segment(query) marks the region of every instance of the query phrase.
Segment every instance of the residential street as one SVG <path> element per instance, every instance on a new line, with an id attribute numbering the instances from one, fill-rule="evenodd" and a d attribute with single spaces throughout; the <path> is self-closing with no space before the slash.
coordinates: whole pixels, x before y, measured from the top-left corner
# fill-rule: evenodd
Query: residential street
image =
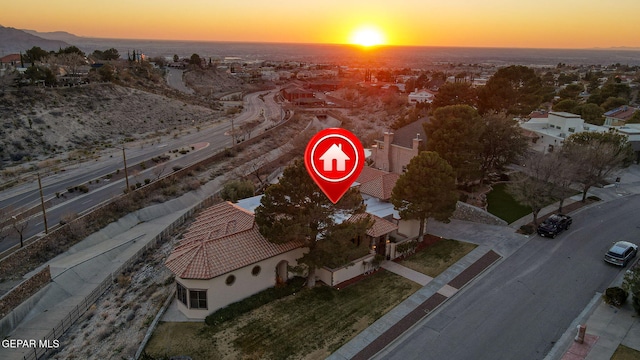
<path id="1" fill-rule="evenodd" d="M 602 260 L 604 254 L 613 241 L 628 240 L 639 243 L 640 231 L 637 213 L 640 208 L 640 195 L 631 195 L 576 212 L 571 229 L 554 239 L 543 238 L 536 236 L 432 315 L 424 319 L 380 353 L 376 358 L 387 359 L 542 359 L 597 292 L 603 292 L 622 270 L 609 265 Z M 441 235 L 462 239 L 464 229 L 449 227 L 450 233 Z"/>

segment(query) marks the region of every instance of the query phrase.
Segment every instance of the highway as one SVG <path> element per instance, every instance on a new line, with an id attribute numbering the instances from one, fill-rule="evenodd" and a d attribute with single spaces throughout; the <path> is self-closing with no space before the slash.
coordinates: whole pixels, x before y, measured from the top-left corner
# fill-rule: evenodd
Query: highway
<path id="1" fill-rule="evenodd" d="M 232 146 L 232 138 L 227 134 L 231 131 L 232 121 L 216 122 L 212 118 L 209 123 L 201 125 L 201 130 L 191 129 L 191 133 L 176 138 L 166 137 L 158 144 L 151 146 L 126 148 L 126 159 L 129 166 L 165 153 L 170 150 L 188 146 L 198 143 L 206 143 L 209 145 L 202 149 L 190 152 L 178 158 L 172 159 L 166 167 L 165 173 L 175 166 L 184 166 L 211 156 L 223 149 Z M 66 189 L 104 176 L 124 167 L 121 149 L 115 149 L 104 154 L 97 160 L 73 165 L 58 173 L 42 178 L 43 192 L 45 200 L 55 197 L 56 192 L 63 193 Z M 125 187 L 123 179 L 91 191 L 85 195 L 71 199 L 64 203 L 47 210 L 47 219 L 50 227 L 59 222 L 62 215 L 70 213 L 80 213 L 98 204 L 122 193 Z M 272 99 L 277 90 L 271 90 L 248 94 L 244 99 L 243 111 L 232 122 L 235 127 L 249 121 L 264 118 L 260 114 L 262 109 L 271 113 L 281 107 Z M 0 193 L 0 208 L 23 209 L 41 205 L 37 182 L 15 186 Z M 39 214 L 31 218 L 25 239 L 44 230 L 43 217 Z M 0 253 L 19 242 L 17 235 L 14 234 L 0 243 Z M 263 100 L 259 98 L 261 94 L 269 94 Z M 259 131 L 253 131 L 251 135 L 256 136 Z M 156 176 L 145 176 L 151 178 Z"/>
<path id="2" fill-rule="evenodd" d="M 614 241 L 625 240 L 640 244 L 640 223 L 637 214 L 640 209 L 640 195 L 632 195 L 589 208 L 576 214 L 571 229 L 553 239 L 536 236 L 465 290 L 458 294 L 439 310 L 424 319 L 379 354 L 376 359 L 441 359 L 456 360 L 460 359 L 479 360 L 543 359 L 556 342 L 597 293 L 602 293 L 622 270 L 603 261 L 603 256 Z"/>

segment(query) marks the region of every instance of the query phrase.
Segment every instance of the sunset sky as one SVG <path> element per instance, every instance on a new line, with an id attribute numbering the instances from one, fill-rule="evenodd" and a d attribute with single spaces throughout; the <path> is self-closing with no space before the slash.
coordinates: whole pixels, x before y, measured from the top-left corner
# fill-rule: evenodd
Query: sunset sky
<path id="1" fill-rule="evenodd" d="M 80 36 L 112 38 L 307 43 L 354 43 L 354 32 L 366 26 L 380 32 L 378 41 L 391 45 L 500 47 L 551 48 L 640 47 L 640 0 L 595 1 L 591 0 L 395 0 L 325 0 L 319 1 L 287 0 L 270 1 L 256 0 L 232 1 L 204 0 L 114 0 L 106 2 L 67 0 L 31 0 L 27 2 L 10 1 L 3 4 L 0 14 L 0 26 L 41 31 L 66 31 Z"/>

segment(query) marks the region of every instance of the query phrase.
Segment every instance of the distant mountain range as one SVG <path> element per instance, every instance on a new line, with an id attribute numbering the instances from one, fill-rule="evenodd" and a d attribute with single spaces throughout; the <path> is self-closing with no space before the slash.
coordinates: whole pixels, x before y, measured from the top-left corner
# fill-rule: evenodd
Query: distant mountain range
<path id="1" fill-rule="evenodd" d="M 88 38 L 81 37 L 68 32 L 63 31 L 45 32 L 40 32 L 33 30 L 21 29 L 22 31 L 44 39 L 62 41 L 72 45 L 76 42 L 80 42 Z"/>
<path id="2" fill-rule="evenodd" d="M 241 57 L 248 60 L 265 59 L 277 61 L 282 60 L 345 62 L 354 61 L 358 63 L 361 59 L 361 53 L 349 45 L 325 44 L 262 43 L 235 42 L 193 41 L 94 38 L 77 36 L 64 31 L 42 32 L 0 26 L 0 56 L 26 51 L 34 46 L 38 46 L 48 51 L 53 51 L 73 45 L 88 54 L 98 49 L 103 51 L 110 48 L 116 48 L 122 56 L 133 51 L 152 57 L 157 56 L 172 58 L 174 54 L 184 57 L 188 57 L 196 53 L 205 58 L 223 58 L 227 56 Z M 370 55 L 387 66 L 418 68 L 430 63 L 459 63 L 504 65 L 515 64 L 543 66 L 554 66 L 559 63 L 574 64 L 599 64 L 604 65 L 618 63 L 632 65 L 640 65 L 640 48 L 623 46 L 606 48 L 576 49 L 481 48 L 449 47 L 414 47 L 391 46 L 378 49 Z"/>
<path id="3" fill-rule="evenodd" d="M 9 27 L 0 26 L 0 56 L 3 56 L 21 52 L 23 53 L 27 50 L 35 46 L 38 46 L 43 49 L 49 51 L 57 51 L 58 49 L 66 47 L 70 45 L 64 41 L 44 38 L 25 31 Z"/>

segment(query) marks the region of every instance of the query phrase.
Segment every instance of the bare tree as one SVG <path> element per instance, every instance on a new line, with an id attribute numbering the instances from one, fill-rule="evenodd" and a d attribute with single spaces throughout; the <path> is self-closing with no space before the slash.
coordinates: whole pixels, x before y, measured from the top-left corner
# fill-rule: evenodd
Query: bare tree
<path id="1" fill-rule="evenodd" d="M 11 226 L 16 234 L 19 236 L 20 243 L 20 247 L 24 247 L 24 236 L 30 225 L 30 220 L 28 216 L 23 214 L 20 210 L 16 215 L 11 215 Z"/>
<path id="2" fill-rule="evenodd" d="M 559 199 L 558 213 L 562 213 L 563 209 L 563 205 L 566 198 L 576 193 L 576 191 L 571 187 L 576 177 L 576 174 L 579 168 L 579 164 L 574 163 L 560 152 L 555 152 L 546 155 L 550 167 L 556 171 L 552 171 L 549 180 L 553 184 L 552 195 L 555 199 Z"/>
<path id="3" fill-rule="evenodd" d="M 261 121 L 256 119 L 243 124 L 240 127 L 240 131 L 242 131 L 248 139 L 250 139 L 251 133 L 260 123 L 260 122 Z"/>
<path id="4" fill-rule="evenodd" d="M 576 170 L 574 180 L 581 184 L 583 193 L 582 201 L 584 202 L 588 191 L 592 186 L 603 183 L 611 176 L 621 169 L 631 164 L 635 155 L 626 136 L 613 132 L 600 133 L 594 132 L 583 132 L 571 135 L 564 141 L 562 152 L 571 161 L 578 166 Z"/>
<path id="5" fill-rule="evenodd" d="M 538 153 L 530 153 L 526 159 L 521 173 L 518 173 L 513 176 L 514 180 L 507 185 L 507 192 L 513 196 L 515 200 L 522 204 L 531 208 L 532 212 L 534 225 L 538 226 L 538 215 L 541 209 L 549 204 L 554 199 L 553 195 L 554 187 L 550 181 L 555 171 L 554 165 L 550 158 Z"/>
<path id="6" fill-rule="evenodd" d="M 157 180 L 161 177 L 165 170 L 168 164 L 168 162 L 166 161 L 156 165 L 152 171 L 155 176 L 155 180 Z"/>

